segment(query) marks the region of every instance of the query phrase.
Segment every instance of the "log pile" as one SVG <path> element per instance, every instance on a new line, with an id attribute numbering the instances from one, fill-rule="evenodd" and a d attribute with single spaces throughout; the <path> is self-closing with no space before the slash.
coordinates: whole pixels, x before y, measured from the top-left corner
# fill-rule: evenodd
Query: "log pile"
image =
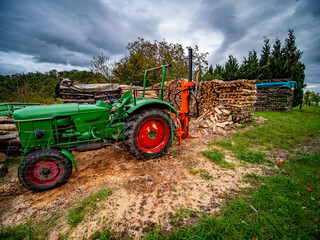
<path id="1" fill-rule="evenodd" d="M 231 112 L 233 122 L 243 123 L 251 121 L 251 116 L 254 109 L 254 105 L 257 98 L 256 95 L 257 91 L 256 85 L 250 84 L 248 80 L 235 80 L 233 81 L 223 82 L 217 86 L 216 90 L 219 97 L 219 104 L 222 104 L 227 110 Z"/>
<path id="2" fill-rule="evenodd" d="M 94 104 L 100 100 L 107 103 L 113 102 L 121 97 L 126 91 L 131 90 L 136 90 L 136 96 L 141 98 L 143 87 L 138 86 L 124 85 L 105 83 L 107 84 L 79 84 L 65 78 L 61 78 L 59 82 L 56 86 L 56 94 L 62 99 L 63 103 L 78 103 L 80 104 L 85 103 Z M 155 99 L 159 97 L 156 90 L 149 90 L 154 87 L 147 87 L 145 93 L 145 98 L 151 98 Z"/>
<path id="3" fill-rule="evenodd" d="M 215 107 L 213 112 L 207 112 L 201 115 L 199 118 L 191 120 L 191 126 L 193 126 L 193 129 L 196 129 L 202 133 L 200 134 L 208 134 L 212 132 L 216 134 L 225 135 L 226 135 L 228 131 L 232 128 L 238 127 L 242 125 L 242 124 L 233 122 L 231 113 L 227 110 L 226 109 L 225 110 L 223 105 L 218 105 L 220 106 Z M 198 133 L 194 134 L 198 136 Z"/>
<path id="4" fill-rule="evenodd" d="M 288 88 L 259 88 L 257 91 L 257 100 L 255 104 L 255 110 L 258 111 L 280 111 L 284 112 L 291 111 L 293 102 L 294 92 L 292 91 Z"/>
<path id="5" fill-rule="evenodd" d="M 215 108 L 220 104 L 219 99 L 219 93 L 216 89 L 224 82 L 220 80 L 212 80 L 214 81 L 202 82 L 198 85 L 197 95 L 199 102 L 200 110 L 200 114 L 202 114 L 208 112 L 215 112 Z"/>
<path id="6" fill-rule="evenodd" d="M 20 147 L 20 141 L 18 132 L 12 118 L 10 117 L 0 117 L 0 151 L 6 153 L 8 149 L 8 148 L 10 144 L 10 150 L 17 149 Z"/>
<path id="7" fill-rule="evenodd" d="M 163 89 L 163 101 L 165 101 L 172 104 L 175 109 L 180 109 L 181 101 L 181 80 L 179 79 L 175 79 L 177 80 L 173 80 L 165 82 Z M 161 83 L 158 83 L 154 85 L 153 84 L 153 88 L 161 88 Z M 159 96 L 160 91 L 156 91 L 157 95 Z"/>
<path id="8" fill-rule="evenodd" d="M 137 91 L 136 92 L 136 97 L 141 97 L 143 92 L 144 91 L 140 91 L 144 88 L 140 86 L 123 85 L 120 85 L 121 91 L 122 89 L 122 94 L 123 94 L 129 90 L 135 91 L 133 90 L 139 90 Z M 145 98 L 158 99 L 158 91 L 156 90 L 150 90 L 154 87 L 147 87 L 145 91 Z"/>
<path id="9" fill-rule="evenodd" d="M 119 84 L 112 84 L 108 83 L 104 84 L 82 84 L 74 83 L 73 81 L 66 78 L 61 78 L 59 82 L 56 86 L 56 94 L 62 99 L 63 103 L 86 103 L 93 104 L 100 100 L 108 103 L 117 99 L 121 98 L 121 90 Z"/>
<path id="10" fill-rule="evenodd" d="M 257 99 L 256 94 L 257 93 L 256 86 L 243 79 L 244 80 L 237 80 L 225 82 L 220 80 L 216 80 L 205 82 L 200 82 L 195 91 L 198 98 L 199 104 L 200 115 L 210 116 L 215 119 L 215 123 L 221 123 L 225 122 L 240 123 L 251 121 L 251 117 L 256 99 Z M 181 80 L 173 80 L 164 84 L 164 96 L 163 100 L 172 103 L 176 109 L 179 109 L 181 104 Z M 160 87 L 160 83 L 153 86 L 156 87 Z M 195 106 L 192 103 L 191 106 Z"/>

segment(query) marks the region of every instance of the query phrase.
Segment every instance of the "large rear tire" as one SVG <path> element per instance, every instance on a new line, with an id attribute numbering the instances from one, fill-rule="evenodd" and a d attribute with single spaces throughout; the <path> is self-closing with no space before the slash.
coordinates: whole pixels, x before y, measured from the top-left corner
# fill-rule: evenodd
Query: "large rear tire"
<path id="1" fill-rule="evenodd" d="M 172 144 L 172 132 L 175 133 L 174 128 L 174 124 L 171 120 L 169 114 L 163 110 L 159 109 L 148 109 L 131 116 L 125 128 L 125 144 L 130 152 L 139 158 L 146 160 L 158 157 L 166 153 L 168 149 Z M 173 129 L 170 129 L 172 125 Z"/>
<path id="2" fill-rule="evenodd" d="M 72 165 L 71 161 L 62 154 L 59 150 L 53 149 L 48 149 L 46 150 L 40 150 L 32 153 L 27 156 L 24 160 L 20 166 L 18 170 L 18 176 L 20 181 L 23 186 L 33 191 L 37 192 L 50 190 L 58 187 L 66 183 L 72 172 Z"/>

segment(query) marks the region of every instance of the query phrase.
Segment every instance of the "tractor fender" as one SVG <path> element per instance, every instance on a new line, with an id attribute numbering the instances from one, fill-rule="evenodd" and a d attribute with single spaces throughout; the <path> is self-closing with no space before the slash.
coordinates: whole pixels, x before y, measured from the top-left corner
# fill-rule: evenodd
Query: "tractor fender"
<path id="1" fill-rule="evenodd" d="M 136 102 L 136 106 L 135 104 L 131 104 L 129 109 L 127 111 L 128 114 L 131 114 L 135 112 L 140 111 L 144 109 L 151 108 L 155 108 L 166 109 L 171 110 L 171 112 L 178 114 L 178 112 L 173 106 L 166 102 L 160 100 L 154 99 L 141 99 L 143 100 L 139 100 Z"/>
<path id="2" fill-rule="evenodd" d="M 67 151 L 68 150 L 63 149 L 62 148 L 61 153 L 67 157 L 72 163 L 75 169 L 77 169 L 77 165 L 75 160 L 72 154 Z"/>

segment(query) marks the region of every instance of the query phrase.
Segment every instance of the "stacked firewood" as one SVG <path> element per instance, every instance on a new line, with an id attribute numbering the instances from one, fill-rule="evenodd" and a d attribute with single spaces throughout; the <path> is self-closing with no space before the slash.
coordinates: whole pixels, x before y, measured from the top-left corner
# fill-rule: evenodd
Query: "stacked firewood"
<path id="1" fill-rule="evenodd" d="M 165 82 L 163 88 L 163 101 L 165 101 L 172 104 L 174 108 L 179 109 L 180 109 L 181 101 L 181 80 L 179 79 L 175 79 L 177 80 L 173 80 Z M 158 84 L 153 85 L 153 88 L 161 88 L 161 83 L 156 83 Z M 158 90 L 157 92 L 156 92 L 159 97 L 160 92 Z"/>
<path id="2" fill-rule="evenodd" d="M 200 82 L 195 88 L 195 93 L 198 98 L 200 115 L 207 115 L 217 119 L 214 121 L 220 123 L 224 122 L 243 123 L 251 120 L 251 116 L 253 111 L 253 107 L 256 100 L 256 92 L 257 94 L 256 86 L 247 80 L 237 80 L 225 82 L 220 80 L 212 80 L 214 81 Z M 179 109 L 181 104 L 181 80 L 173 80 L 164 84 L 164 96 L 163 101 L 172 102 L 175 108 Z M 192 107 L 196 107 L 193 101 L 191 104 L 191 111 L 195 111 Z M 159 83 L 153 87 L 160 87 Z"/>
<path id="3" fill-rule="evenodd" d="M 291 111 L 293 102 L 294 92 L 292 91 L 288 88 L 259 88 L 257 91 L 257 96 L 258 98 L 255 104 L 255 110 L 258 111 L 282 111 L 284 112 Z"/>
<path id="4" fill-rule="evenodd" d="M 108 83 L 102 84 L 84 84 L 74 83 L 73 81 L 66 78 L 61 78 L 59 82 L 56 86 L 56 94 L 62 99 L 63 103 L 88 103 L 93 104 L 100 100 L 108 103 L 117 99 L 121 98 L 121 90 L 119 84 L 112 84 Z"/>
<path id="5" fill-rule="evenodd" d="M 13 149 L 18 149 L 20 146 L 20 141 L 18 132 L 12 118 L 10 117 L 0 117 L 0 152 L 4 152 L 6 153 L 8 149 L 9 146 L 11 151 Z"/>
<path id="6" fill-rule="evenodd" d="M 213 111 L 208 111 L 200 115 L 200 117 L 191 121 L 193 127 L 194 126 L 199 132 L 199 129 L 202 133 L 207 134 L 211 132 L 213 132 L 217 134 L 225 135 L 231 128 L 232 127 L 238 127 L 242 125 L 239 123 L 235 123 L 233 122 L 231 112 L 228 110 L 222 105 L 215 106 Z"/>
<path id="7" fill-rule="evenodd" d="M 224 82 L 220 80 L 214 80 L 212 81 L 202 82 L 198 85 L 197 90 L 197 94 L 196 94 L 198 98 L 200 108 L 200 112 L 201 114 L 209 112 L 215 112 L 214 109 L 220 104 L 219 99 L 219 93 L 217 90 L 220 85 Z"/>
<path id="8" fill-rule="evenodd" d="M 135 96 L 138 97 L 142 97 L 143 91 L 142 92 L 143 87 L 139 86 L 124 85 L 120 85 L 121 91 L 122 89 L 122 94 L 123 94 L 129 90 L 131 90 L 133 93 L 135 90 Z M 145 91 L 145 98 L 157 99 L 158 97 L 158 92 L 157 90 L 153 90 L 152 91 L 153 87 L 147 87 Z"/>
<path id="9" fill-rule="evenodd" d="M 0 117 L 0 177 L 4 177 L 5 174 L 9 172 L 7 166 L 8 162 L 7 153 L 14 151 L 18 151 L 21 145 L 20 146 L 20 141 L 18 132 L 12 118 L 11 117 L 3 116 L 4 117 Z"/>
<path id="10" fill-rule="evenodd" d="M 257 89 L 255 85 L 249 83 L 248 80 L 236 80 L 232 81 L 224 82 L 217 86 L 216 90 L 218 94 L 219 98 L 219 104 L 223 104 L 225 108 L 231 112 L 233 122 L 243 123 L 246 122 L 251 121 L 252 112 L 254 111 L 254 105 L 256 101 L 257 97 L 256 98 Z"/>

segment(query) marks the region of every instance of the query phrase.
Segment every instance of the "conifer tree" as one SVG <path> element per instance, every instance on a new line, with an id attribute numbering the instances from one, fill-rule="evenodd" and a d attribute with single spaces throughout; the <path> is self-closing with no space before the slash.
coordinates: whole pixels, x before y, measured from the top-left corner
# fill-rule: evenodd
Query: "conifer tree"
<path id="1" fill-rule="evenodd" d="M 264 37 L 264 45 L 261 52 L 261 55 L 259 63 L 260 71 L 260 75 L 257 77 L 260 79 L 269 79 L 273 76 L 272 75 L 270 67 L 271 57 L 271 53 L 270 49 L 271 49 L 270 43 L 270 39 Z"/>
<path id="2" fill-rule="evenodd" d="M 225 71 L 224 67 L 218 64 L 217 63 L 215 70 L 214 68 L 213 74 L 216 79 L 220 79 L 223 80 L 223 79 L 222 75 L 223 76 Z"/>
<path id="3" fill-rule="evenodd" d="M 259 73 L 259 61 L 257 56 L 257 52 L 254 50 L 248 52 L 248 58 L 244 58 L 243 62 L 238 72 L 238 77 L 240 78 L 251 79 L 255 79 L 258 77 Z"/>
<path id="4" fill-rule="evenodd" d="M 225 65 L 225 71 L 224 71 L 222 76 L 223 80 L 227 81 L 234 80 L 238 78 L 238 74 L 239 66 L 237 59 L 230 54 L 228 60 Z"/>
<path id="5" fill-rule="evenodd" d="M 285 64 L 285 58 L 283 52 L 282 46 L 281 45 L 281 41 L 277 38 L 274 43 L 271 55 L 270 64 L 271 71 L 272 75 L 271 75 L 273 79 L 286 77 Z"/>
<path id="6" fill-rule="evenodd" d="M 286 75 L 292 79 L 292 80 L 297 82 L 297 88 L 295 91 L 294 102 L 294 106 L 295 106 L 299 105 L 303 98 L 303 92 L 304 80 L 305 76 L 304 74 L 305 66 L 304 64 L 300 62 L 303 52 L 298 49 L 296 45 L 294 33 L 294 29 L 289 29 L 288 32 L 288 38 L 285 39 L 285 45 L 283 51 L 286 60 L 285 65 L 285 69 Z"/>

